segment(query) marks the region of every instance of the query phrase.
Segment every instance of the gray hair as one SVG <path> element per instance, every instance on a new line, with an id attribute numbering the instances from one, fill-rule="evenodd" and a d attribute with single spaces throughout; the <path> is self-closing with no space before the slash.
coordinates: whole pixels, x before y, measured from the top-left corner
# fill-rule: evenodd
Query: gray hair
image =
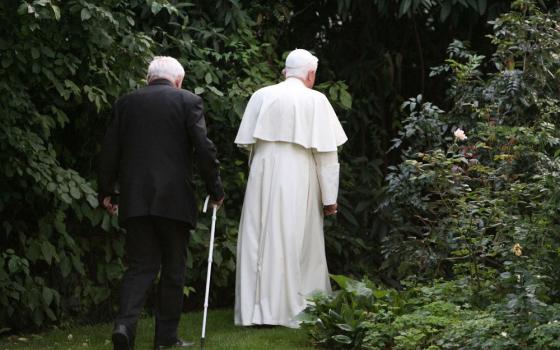
<path id="1" fill-rule="evenodd" d="M 174 82 L 178 78 L 183 78 L 185 74 L 184 69 L 177 59 L 169 56 L 156 56 L 151 62 L 148 69 L 147 80 L 148 82 L 152 81 L 156 79 L 165 79 Z"/>
<path id="2" fill-rule="evenodd" d="M 296 77 L 304 79 L 306 78 L 309 71 L 316 71 L 318 66 L 318 58 L 312 55 L 309 51 L 301 49 L 295 49 L 286 57 L 285 66 L 285 77 Z"/>

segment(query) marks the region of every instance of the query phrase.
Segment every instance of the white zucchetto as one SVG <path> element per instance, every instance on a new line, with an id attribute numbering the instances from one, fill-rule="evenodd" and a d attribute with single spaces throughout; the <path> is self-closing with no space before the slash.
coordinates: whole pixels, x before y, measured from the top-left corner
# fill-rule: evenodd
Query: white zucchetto
<path id="1" fill-rule="evenodd" d="M 291 51 L 286 58 L 285 65 L 286 69 L 291 69 L 310 68 L 315 69 L 317 68 L 318 58 L 314 56 L 306 50 L 302 49 L 296 49 Z"/>

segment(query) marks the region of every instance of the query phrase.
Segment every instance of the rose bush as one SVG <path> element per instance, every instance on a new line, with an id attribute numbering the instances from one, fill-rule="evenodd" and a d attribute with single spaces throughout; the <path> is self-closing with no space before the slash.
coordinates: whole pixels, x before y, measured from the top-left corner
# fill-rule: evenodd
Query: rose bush
<path id="1" fill-rule="evenodd" d="M 402 105 L 409 115 L 394 147 L 401 150 L 402 162 L 393 168 L 387 177 L 386 199 L 380 208 L 390 213 L 392 228 L 382 246 L 384 257 L 383 272 L 402 282 L 399 290 L 391 292 L 377 286 L 369 286 L 369 293 L 362 284 L 348 283 L 333 297 L 322 296 L 314 299 L 315 304 L 307 310 L 307 327 L 318 343 L 330 348 L 375 349 L 557 349 L 555 334 L 558 330 L 560 291 L 560 243 L 558 239 L 560 200 L 560 132 L 557 126 L 560 116 L 560 62 L 556 53 L 560 51 L 560 14 L 546 13 L 532 0 L 517 0 L 512 3 L 513 10 L 492 22 L 494 29 L 491 39 L 496 49 L 490 60 L 470 50 L 467 44 L 458 41 L 451 43 L 445 64 L 432 70 L 433 75 L 447 75 L 449 105 L 446 112 L 417 96 Z M 358 325 L 343 320 L 354 320 L 361 314 Z M 391 297 L 373 298 L 374 292 L 383 297 L 387 292 Z M 364 304 L 362 294 L 371 295 Z M 425 294 L 419 299 L 415 296 L 419 291 Z M 447 281 L 434 284 L 433 279 Z"/>

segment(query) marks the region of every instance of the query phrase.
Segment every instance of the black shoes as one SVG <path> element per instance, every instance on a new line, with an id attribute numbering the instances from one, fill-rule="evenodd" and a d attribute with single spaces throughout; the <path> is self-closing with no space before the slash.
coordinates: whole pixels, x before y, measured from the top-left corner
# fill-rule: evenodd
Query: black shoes
<path id="1" fill-rule="evenodd" d="M 188 348 L 194 346 L 194 342 L 187 342 L 180 339 L 177 339 L 176 341 L 169 344 L 155 344 L 154 349 L 157 350 L 181 348 Z"/>
<path id="2" fill-rule="evenodd" d="M 134 350 L 134 346 L 133 341 L 124 325 L 115 325 L 112 334 L 113 350 Z M 160 344 L 156 343 L 154 346 L 154 350 L 173 349 L 181 349 L 188 348 L 194 346 L 194 342 L 188 342 L 178 339 L 169 343 Z"/>
<path id="3" fill-rule="evenodd" d="M 112 334 L 113 350 L 133 350 L 128 332 L 124 325 L 115 325 Z"/>

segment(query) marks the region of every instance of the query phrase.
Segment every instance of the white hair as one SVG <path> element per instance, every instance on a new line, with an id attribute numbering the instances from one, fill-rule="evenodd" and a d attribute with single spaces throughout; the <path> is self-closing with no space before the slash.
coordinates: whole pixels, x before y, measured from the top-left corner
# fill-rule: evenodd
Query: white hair
<path id="1" fill-rule="evenodd" d="M 311 71 L 316 72 L 318 65 L 318 58 L 314 56 L 306 50 L 302 49 L 296 49 L 291 51 L 286 58 L 285 65 L 285 77 L 296 77 L 304 79 L 306 78 L 308 73 Z"/>
<path id="2" fill-rule="evenodd" d="M 183 78 L 185 74 L 184 68 L 182 66 L 179 61 L 172 57 L 168 56 L 156 56 L 149 65 L 147 77 L 148 82 L 152 81 L 156 79 L 166 79 L 173 82 L 178 78 Z"/>

